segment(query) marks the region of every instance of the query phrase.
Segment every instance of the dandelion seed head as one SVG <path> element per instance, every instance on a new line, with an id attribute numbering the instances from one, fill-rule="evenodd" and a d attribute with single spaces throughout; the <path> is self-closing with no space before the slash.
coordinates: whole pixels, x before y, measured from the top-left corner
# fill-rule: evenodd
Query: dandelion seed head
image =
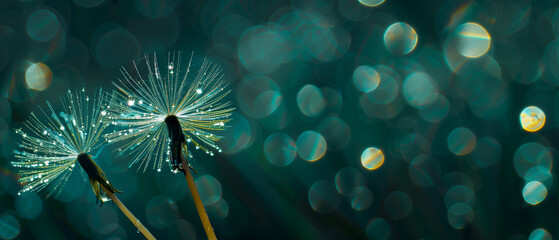
<path id="1" fill-rule="evenodd" d="M 106 96 L 100 89 L 94 96 L 88 97 L 84 91 L 69 91 L 60 97 L 62 111 L 57 111 L 48 101 L 46 106 L 41 106 L 38 114 L 33 114 L 23 123 L 24 127 L 15 131 L 22 137 L 19 143 L 19 148 L 14 153 L 15 160 L 11 163 L 17 170 L 20 176 L 19 182 L 26 184 L 20 192 L 46 190 L 49 195 L 58 195 L 68 179 L 80 153 L 96 151 L 104 141 L 99 140 L 100 135 L 106 127 L 105 115 L 101 114 L 102 104 L 107 102 Z M 101 124 L 88 124 L 95 121 Z"/>
<path id="2" fill-rule="evenodd" d="M 145 171 L 149 167 L 154 169 L 161 169 L 163 164 L 168 161 L 169 135 L 165 122 L 166 117 L 173 115 L 177 117 L 189 144 L 194 143 L 197 149 L 201 149 L 205 152 L 210 148 L 217 148 L 215 142 L 223 138 L 214 131 L 223 130 L 233 110 L 231 102 L 224 99 L 231 92 L 227 88 L 228 84 L 225 80 L 221 68 L 207 59 L 199 60 L 182 56 L 180 52 L 167 54 L 164 67 L 159 67 L 165 59 L 160 55 L 147 55 L 141 60 L 134 63 L 132 68 L 122 68 L 122 75 L 115 84 L 119 91 L 114 93 L 111 102 L 110 114 L 115 125 L 122 127 L 122 130 L 106 134 L 104 137 L 121 146 L 123 154 L 128 153 L 135 157 L 131 160 L 131 165 L 136 164 Z M 137 104 L 129 104 L 131 100 L 135 100 Z M 132 132 L 127 131 L 132 128 Z"/>

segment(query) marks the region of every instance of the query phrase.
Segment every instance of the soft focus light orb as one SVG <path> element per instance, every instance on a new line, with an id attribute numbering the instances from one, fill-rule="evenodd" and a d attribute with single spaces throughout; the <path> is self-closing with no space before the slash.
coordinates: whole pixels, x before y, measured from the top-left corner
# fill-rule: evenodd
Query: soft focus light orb
<path id="1" fill-rule="evenodd" d="M 386 1 L 384 0 L 359 0 L 360 3 L 365 6 L 370 7 L 376 7 L 380 5 Z"/>
<path id="2" fill-rule="evenodd" d="M 378 86 L 380 81 L 380 77 L 377 71 L 373 68 L 369 66 L 364 65 L 362 66 L 358 66 L 353 73 L 353 80 L 355 87 L 359 90 L 363 92 L 369 92 L 373 90 Z"/>
<path id="3" fill-rule="evenodd" d="M 409 174 L 411 179 L 413 183 L 421 187 L 428 187 L 432 186 L 440 179 L 441 173 L 441 168 L 440 164 L 438 160 L 429 155 L 425 154 L 421 154 L 414 158 L 409 166 Z"/>
<path id="4" fill-rule="evenodd" d="M 419 113 L 422 118 L 427 121 L 434 123 L 442 121 L 448 114 L 450 108 L 450 104 L 445 96 L 441 94 L 436 94 L 438 95 L 438 97 L 435 101 L 430 104 L 425 105 L 420 107 L 419 109 Z"/>
<path id="5" fill-rule="evenodd" d="M 525 186 L 522 193 L 523 195 L 524 200 L 528 203 L 532 205 L 536 205 L 540 203 L 546 198 L 547 194 L 547 190 L 546 188 L 541 182 L 537 181 L 531 181 L 533 182 L 528 182 Z"/>
<path id="6" fill-rule="evenodd" d="M 405 218 L 412 212 L 413 208 L 413 203 L 411 198 L 405 193 L 401 191 L 396 191 L 391 193 L 385 198 L 384 205 L 386 213 L 388 216 L 395 220 L 400 220 Z"/>
<path id="7" fill-rule="evenodd" d="M 145 215 L 148 223 L 152 226 L 159 229 L 164 229 L 169 227 L 174 224 L 178 220 L 179 214 L 178 208 L 176 204 L 172 199 L 160 195 L 153 198 L 147 203 L 145 211 Z"/>
<path id="8" fill-rule="evenodd" d="M 52 73 L 49 67 L 42 63 L 36 63 L 29 66 L 26 71 L 25 76 L 26 83 L 29 88 L 34 90 L 41 91 L 45 90 L 51 84 L 52 80 Z"/>
<path id="9" fill-rule="evenodd" d="M 229 203 L 228 205 L 227 201 L 222 198 L 220 198 L 217 202 L 207 207 L 208 212 L 213 215 L 217 216 L 223 219 L 227 217 L 229 213 L 230 208 L 229 207 Z"/>
<path id="10" fill-rule="evenodd" d="M 471 58 L 477 58 L 485 54 L 489 50 L 491 43 L 491 38 L 489 34 L 485 29 L 485 28 L 478 24 L 473 22 L 469 22 L 459 26 L 456 31 L 458 39 L 457 45 L 457 49 L 459 53 L 466 57 Z"/>
<path id="11" fill-rule="evenodd" d="M 473 152 L 472 152 L 474 159 L 476 165 L 483 168 L 491 166 L 497 163 L 501 158 L 502 152 L 502 148 L 499 142 L 493 138 L 489 137 L 485 137 L 476 142 L 476 146 Z"/>
<path id="12" fill-rule="evenodd" d="M 242 111 L 251 117 L 262 118 L 269 116 L 278 108 L 281 103 L 282 97 L 279 86 L 268 76 L 260 75 L 249 75 L 244 77 L 238 88 L 237 95 L 238 104 Z M 202 93 L 201 89 L 198 90 Z"/>
<path id="13" fill-rule="evenodd" d="M 455 129 L 448 135 L 447 139 L 447 143 L 449 150 L 453 153 L 457 155 L 467 155 L 475 149 L 476 143 L 476 137 L 472 131 L 467 128 L 460 127 Z"/>
<path id="14" fill-rule="evenodd" d="M 24 218 L 29 219 L 34 219 L 38 217 L 42 210 L 43 206 L 41 198 L 37 194 L 32 192 L 29 192 L 18 196 L 15 200 L 15 209 L 18 213 L 18 215 Z"/>
<path id="15" fill-rule="evenodd" d="M 529 240 L 552 240 L 552 237 L 550 233 L 546 230 L 542 228 L 538 228 L 531 232 L 531 233 L 529 236 Z"/>
<path id="16" fill-rule="evenodd" d="M 223 149 L 223 152 L 229 154 L 233 154 L 238 152 L 251 146 L 253 142 L 255 137 L 253 128 L 250 122 L 241 113 L 234 112 L 231 117 L 230 127 L 225 130 L 223 135 L 226 137 L 220 140 L 220 145 Z"/>
<path id="17" fill-rule="evenodd" d="M 86 218 L 90 228 L 96 233 L 101 234 L 106 234 L 111 232 L 118 228 L 119 224 L 118 216 L 116 210 L 113 208 L 89 208 L 88 213 L 87 211 L 87 216 L 82 216 L 82 220 L 86 220 Z"/>
<path id="18" fill-rule="evenodd" d="M 474 213 L 472 209 L 468 204 L 460 202 L 454 204 L 448 209 L 447 218 L 448 221 L 451 226 L 456 229 L 462 229 L 468 224 L 472 222 L 474 217 Z"/>
<path id="19" fill-rule="evenodd" d="M 552 173 L 548 168 L 541 166 L 536 166 L 529 169 L 524 176 L 525 183 L 526 182 L 528 182 L 537 181 L 541 183 L 548 189 L 553 185 L 553 182 L 554 178 Z"/>
<path id="20" fill-rule="evenodd" d="M 358 211 L 364 210 L 366 209 L 372 204 L 373 200 L 373 195 L 371 191 L 368 188 L 364 187 L 355 187 L 350 194 L 350 200 L 352 208 Z"/>
<path id="21" fill-rule="evenodd" d="M 199 177 L 195 181 L 196 187 L 198 188 L 200 197 L 202 202 L 204 206 L 208 206 L 213 204 L 221 198 L 222 194 L 222 190 L 221 183 L 214 177 L 210 175 L 204 175 Z"/>
<path id="22" fill-rule="evenodd" d="M 318 126 L 317 130 L 325 139 L 327 143 L 329 150 L 341 150 L 345 148 L 349 143 L 351 139 L 351 130 L 347 123 L 340 119 L 336 117 L 327 117 L 322 120 Z"/>
<path id="23" fill-rule="evenodd" d="M 405 80 L 403 84 L 403 90 L 404 96 L 406 100 L 411 106 L 415 107 L 419 107 L 427 105 L 432 103 L 437 100 L 438 96 L 439 96 L 437 84 L 427 74 L 419 72 L 414 72 L 408 76 Z"/>
<path id="24" fill-rule="evenodd" d="M 553 157 L 551 151 L 546 147 L 536 142 L 530 142 L 525 144 L 524 144 L 518 148 L 513 157 L 513 161 L 515 169 L 518 175 L 524 178 L 530 170 L 535 167 L 543 168 L 539 171 L 544 171 L 551 172 L 553 164 Z"/>
<path id="25" fill-rule="evenodd" d="M 394 54 L 401 55 L 405 55 L 411 52 L 417 46 L 418 37 L 416 32 L 411 26 L 406 23 L 400 22 L 392 24 L 388 27 L 384 34 L 384 43 L 387 49 Z"/>
<path id="26" fill-rule="evenodd" d="M 289 47 L 287 39 L 279 32 L 270 27 L 262 26 L 256 26 L 245 31 L 240 38 L 238 43 L 237 52 L 238 57 L 242 65 L 249 71 L 253 73 L 269 73 L 275 71 L 284 61 L 289 53 Z"/>
<path id="27" fill-rule="evenodd" d="M 339 204 L 340 200 L 340 196 L 336 190 L 333 183 L 326 181 L 322 180 L 324 181 L 319 181 L 313 184 L 309 190 L 308 195 L 308 200 L 310 205 L 315 211 L 324 213 L 329 212 L 337 208 Z"/>
<path id="28" fill-rule="evenodd" d="M 382 218 L 378 217 L 370 220 L 367 225 L 365 230 L 367 235 L 370 239 L 383 240 L 389 239 L 391 232 L 390 225 Z"/>
<path id="29" fill-rule="evenodd" d="M 362 166 L 369 170 L 375 170 L 382 166 L 384 162 L 384 153 L 379 149 L 374 147 L 370 147 L 366 149 L 362 152 L 361 159 Z"/>
<path id="30" fill-rule="evenodd" d="M 327 147 L 326 142 L 322 135 L 314 131 L 306 131 L 301 134 L 298 138 L 296 142 L 297 148 L 298 153 L 301 158 L 307 161 L 313 162 L 319 160 L 323 156 L 325 152 Z"/>
<path id="31" fill-rule="evenodd" d="M 278 166 L 286 166 L 290 164 L 294 159 L 297 153 L 297 148 L 295 142 L 287 134 L 283 133 L 274 133 L 267 138 L 264 144 L 264 150 L 266 158 L 271 164 Z"/>
<path id="32" fill-rule="evenodd" d="M 520 121 L 522 128 L 526 131 L 531 132 L 535 132 L 539 130 L 544 126 L 546 119 L 545 115 L 543 111 L 537 107 L 533 106 L 528 106 L 530 107 L 527 107 L 521 112 L 520 117 Z"/>
<path id="33" fill-rule="evenodd" d="M 340 170 L 336 173 L 335 179 L 335 183 L 337 191 L 341 194 L 345 196 L 349 196 L 353 190 L 364 185 L 364 178 L 362 174 L 356 169 L 352 167 L 347 167 Z"/>
<path id="34" fill-rule="evenodd" d="M 60 23 L 58 19 L 55 14 L 51 11 L 47 9 L 39 9 L 32 13 L 27 20 L 27 32 L 30 37 L 35 40 L 40 41 L 48 41 L 54 38 L 58 32 Z"/>
<path id="35" fill-rule="evenodd" d="M 97 41 L 93 43 L 92 54 L 99 65 L 110 68 L 117 67 L 126 64 L 132 59 L 136 59 L 140 54 L 140 44 L 135 36 L 126 29 L 115 27 L 115 28 L 101 35 Z"/>
<path id="36" fill-rule="evenodd" d="M 77 5 L 88 8 L 92 8 L 98 6 L 105 1 L 103 0 L 73 0 Z"/>
<path id="37" fill-rule="evenodd" d="M 5 239 L 13 239 L 19 235 L 20 231 L 20 226 L 19 221 L 15 217 L 10 214 L 6 214 L 4 212 L 0 218 L 0 238 Z"/>
<path id="38" fill-rule="evenodd" d="M 320 90 L 316 86 L 312 85 L 306 85 L 297 93 L 297 103 L 299 108 L 304 115 L 311 117 L 315 117 L 319 115 L 323 112 L 326 107 L 327 103 L 322 94 Z"/>
<path id="39" fill-rule="evenodd" d="M 472 207 L 475 201 L 475 196 L 473 192 L 470 188 L 470 187 L 463 185 L 456 185 L 452 187 L 445 193 L 444 200 L 446 207 L 449 208 L 456 203 L 462 202 L 467 204 Z"/>

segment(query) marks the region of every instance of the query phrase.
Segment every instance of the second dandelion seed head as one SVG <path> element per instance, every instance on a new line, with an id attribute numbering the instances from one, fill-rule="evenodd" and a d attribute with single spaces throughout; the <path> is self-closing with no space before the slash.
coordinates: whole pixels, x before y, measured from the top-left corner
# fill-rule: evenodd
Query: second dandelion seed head
<path id="1" fill-rule="evenodd" d="M 62 111 L 55 110 L 54 106 L 47 101 L 47 109 L 41 109 L 39 114 L 31 114 L 30 118 L 24 122 L 24 127 L 15 131 L 22 136 L 19 149 L 15 151 L 16 161 L 11 162 L 13 166 L 17 168 L 21 177 L 19 181 L 25 185 L 21 192 L 48 190 L 48 195 L 58 195 L 70 177 L 77 162 L 87 174 L 94 192 L 98 199 L 104 202 L 106 190 L 112 193 L 120 192 L 110 184 L 103 172 L 88 154 L 99 150 L 103 143 L 100 139 L 101 135 L 107 126 L 106 99 L 105 93 L 100 89 L 91 99 L 84 90 L 73 92 L 69 90 L 61 99 Z"/>

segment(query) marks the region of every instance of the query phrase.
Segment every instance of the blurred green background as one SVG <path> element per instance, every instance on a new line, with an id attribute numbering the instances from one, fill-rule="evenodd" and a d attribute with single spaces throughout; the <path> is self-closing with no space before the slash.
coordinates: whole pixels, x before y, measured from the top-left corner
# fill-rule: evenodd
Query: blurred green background
<path id="1" fill-rule="evenodd" d="M 143 237 L 116 207 L 109 203 L 99 207 L 84 177 L 74 174 L 58 198 L 45 198 L 44 193 L 18 195 L 17 175 L 9 163 L 18 144 L 14 129 L 49 99 L 55 102 L 66 89 L 112 89 L 112 82 L 120 76 L 119 67 L 148 54 L 180 50 L 209 58 L 221 65 L 233 91 L 229 97 L 237 108 L 225 138 L 218 143 L 224 151 L 212 157 L 194 151 L 195 179 L 219 239 L 531 239 L 550 239 L 559 232 L 557 196 L 555 186 L 556 128 L 559 123 L 559 87 L 559 2 L 550 0 L 530 1 L 322 0 L 260 1 L 238 0 L 0 0 L 0 239 L 139 239 Z M 205 235 L 183 177 L 155 171 L 140 172 L 127 168 L 130 158 L 114 158 L 110 148 L 104 148 L 96 158 L 116 188 L 125 191 L 118 196 L 158 239 L 205 239 Z M 539 109 L 520 114 L 529 105 Z"/>

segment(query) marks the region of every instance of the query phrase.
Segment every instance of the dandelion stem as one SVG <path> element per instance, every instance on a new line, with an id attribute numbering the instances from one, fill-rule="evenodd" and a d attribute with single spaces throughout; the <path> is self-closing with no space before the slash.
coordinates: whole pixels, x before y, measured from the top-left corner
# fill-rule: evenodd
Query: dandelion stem
<path id="1" fill-rule="evenodd" d="M 156 239 L 142 223 L 130 212 L 124 204 L 120 201 L 116 195 L 109 191 L 102 185 L 100 185 L 107 194 L 126 216 L 147 239 L 152 240 Z"/>
<path id="2" fill-rule="evenodd" d="M 182 160 L 181 164 L 184 171 L 183 172 L 185 175 L 186 180 L 196 206 L 199 215 L 203 225 L 204 229 L 209 240 L 215 240 L 217 239 L 215 235 L 214 231 L 202 202 L 199 193 L 195 184 L 192 176 L 190 172 L 189 165 L 185 157 L 180 156 Z M 187 152 L 186 145 L 182 144 L 185 151 L 185 156 L 188 156 Z"/>

